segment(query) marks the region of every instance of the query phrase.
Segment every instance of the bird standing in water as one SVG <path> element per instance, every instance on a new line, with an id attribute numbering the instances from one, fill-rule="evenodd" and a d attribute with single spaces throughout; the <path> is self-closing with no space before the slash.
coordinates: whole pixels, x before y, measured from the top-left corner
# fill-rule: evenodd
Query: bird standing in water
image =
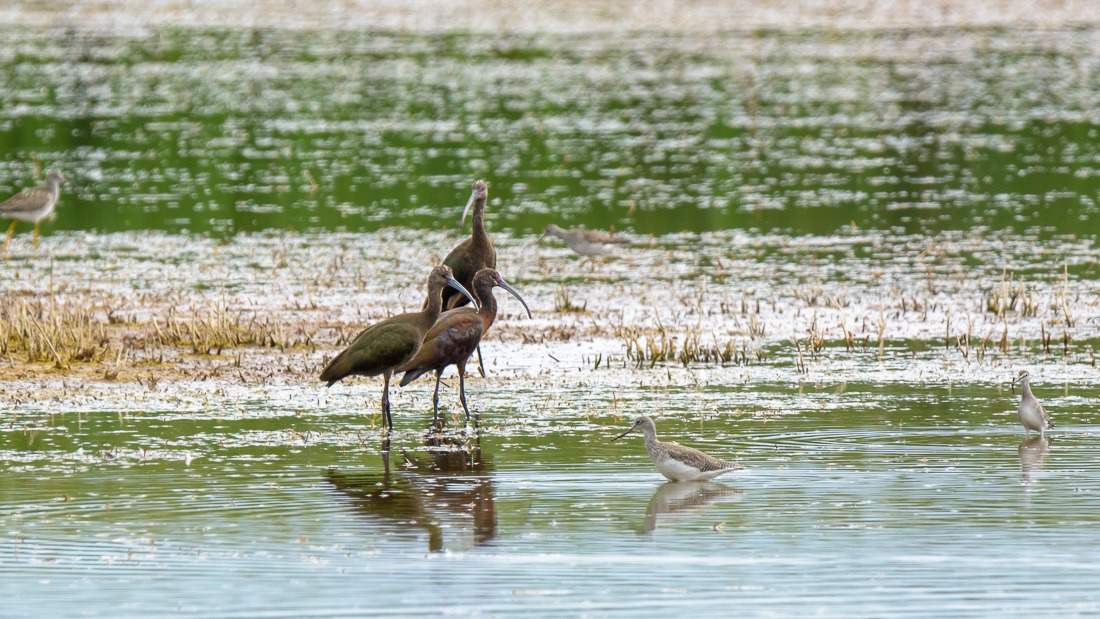
<path id="1" fill-rule="evenodd" d="M 461 223 L 463 227 L 467 216 L 472 211 L 472 227 L 471 236 L 454 247 L 444 259 L 443 264 L 451 268 L 457 281 L 467 288 L 473 288 L 473 279 L 477 272 L 485 268 L 495 269 L 497 261 L 496 251 L 485 230 L 484 223 L 484 215 L 488 192 L 486 180 L 479 179 L 473 183 L 471 194 L 464 208 Z M 443 293 L 443 310 L 449 310 L 466 305 L 466 298 L 446 288 Z M 479 371 L 482 377 L 486 376 L 479 345 L 477 347 Z"/>
<path id="2" fill-rule="evenodd" d="M 14 220 L 8 229 L 3 251 L 6 252 L 18 223 L 22 221 L 34 223 L 34 247 L 37 251 L 40 236 L 39 223 L 53 213 L 60 195 L 60 186 L 64 178 L 61 172 L 55 170 L 48 173 L 45 187 L 35 187 L 26 189 L 0 204 L 0 216 Z"/>
<path id="3" fill-rule="evenodd" d="M 425 336 L 419 352 L 406 364 L 397 370 L 406 372 L 400 383 L 403 387 L 425 373 L 435 370 L 436 376 L 433 401 L 433 427 L 438 425 L 439 387 L 441 374 L 448 365 L 456 365 L 460 381 L 460 398 L 468 423 L 470 418 L 465 393 L 464 379 L 466 363 L 496 318 L 497 304 L 492 292 L 493 286 L 499 286 L 517 298 L 531 316 L 530 310 L 522 296 L 504 280 L 496 270 L 484 267 L 473 278 L 472 289 L 481 304 L 480 308 L 464 307 L 453 309 L 443 313 Z"/>
<path id="4" fill-rule="evenodd" d="M 646 449 L 653 463 L 661 474 L 673 481 L 685 481 L 708 480 L 741 467 L 736 463 L 715 458 L 696 449 L 669 442 L 662 442 L 657 439 L 654 421 L 646 416 L 638 416 L 631 428 L 611 440 L 617 440 L 634 431 L 640 431 L 644 436 Z"/>
<path id="5" fill-rule="evenodd" d="M 1028 434 L 1032 431 L 1037 431 L 1042 437 L 1047 429 L 1054 428 L 1049 415 L 1030 389 L 1028 370 L 1021 370 L 1017 377 L 1013 379 L 1013 385 L 1018 382 L 1022 385 L 1021 403 L 1018 409 L 1018 417 Z"/>
<path id="6" fill-rule="evenodd" d="M 484 228 L 484 215 L 488 192 L 486 180 L 478 180 L 472 184 L 472 191 L 462 215 L 462 224 L 463 228 L 467 215 L 472 211 L 472 227 L 471 236 L 454 247 L 444 259 L 443 264 L 451 268 L 455 279 L 468 289 L 473 288 L 473 279 L 477 272 L 485 268 L 496 268 L 496 251 Z M 443 309 L 448 310 L 465 305 L 467 301 L 465 297 L 452 290 L 443 290 Z"/>
<path id="7" fill-rule="evenodd" d="M 388 390 L 390 380 L 394 371 L 414 357 L 421 347 L 424 336 L 439 317 L 441 310 L 441 293 L 446 285 L 454 287 L 473 301 L 472 296 L 453 276 L 450 268 L 442 264 L 433 269 L 428 279 L 425 306 L 421 311 L 396 315 L 373 325 L 360 333 L 350 345 L 333 359 L 321 373 L 320 378 L 330 386 L 348 376 L 357 375 L 372 377 L 380 374 L 384 376 L 382 403 L 383 423 L 391 432 L 393 427 Z"/>

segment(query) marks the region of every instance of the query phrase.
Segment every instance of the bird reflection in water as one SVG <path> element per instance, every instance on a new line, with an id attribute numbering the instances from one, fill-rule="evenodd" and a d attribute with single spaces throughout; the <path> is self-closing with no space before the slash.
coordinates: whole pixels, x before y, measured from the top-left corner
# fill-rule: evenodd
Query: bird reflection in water
<path id="1" fill-rule="evenodd" d="M 403 453 L 401 463 L 391 468 L 389 445 L 383 445 L 383 472 L 357 472 L 328 469 L 324 478 L 338 491 L 349 498 L 353 507 L 361 514 L 394 525 L 394 530 L 427 532 L 429 552 L 444 551 L 444 532 L 466 532 L 471 526 L 472 546 L 480 546 L 494 539 L 496 531 L 496 517 L 492 484 L 487 462 L 482 453 L 479 440 L 473 443 L 445 438 L 437 434 L 429 434 L 425 440 L 426 456 Z"/>
<path id="2" fill-rule="evenodd" d="M 658 517 L 692 515 L 703 511 L 711 504 L 721 500 L 740 500 L 743 493 L 722 484 L 710 481 L 697 481 L 679 482 L 669 481 L 658 487 L 647 506 L 644 528 L 645 533 L 656 529 Z"/>
<path id="3" fill-rule="evenodd" d="M 1041 471 L 1053 440 L 1049 437 L 1040 435 L 1029 437 L 1020 444 L 1018 449 L 1021 471 L 1021 484 L 1026 487 L 1033 483 L 1032 474 Z"/>

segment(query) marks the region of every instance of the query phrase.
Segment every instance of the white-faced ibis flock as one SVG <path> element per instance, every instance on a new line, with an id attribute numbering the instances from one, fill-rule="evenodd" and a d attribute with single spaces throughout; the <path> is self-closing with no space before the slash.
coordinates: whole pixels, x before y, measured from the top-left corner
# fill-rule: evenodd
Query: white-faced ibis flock
<path id="1" fill-rule="evenodd" d="M 435 371 L 436 381 L 433 402 L 433 427 L 439 424 L 438 405 L 440 376 L 447 366 L 456 365 L 460 381 L 460 399 L 468 422 L 470 415 L 465 394 L 465 366 L 472 353 L 479 348 L 480 341 L 496 318 L 497 305 L 491 289 L 497 285 L 515 296 L 531 316 L 530 310 L 522 296 L 504 280 L 496 270 L 496 251 L 484 228 L 484 214 L 488 193 L 487 183 L 482 179 L 474 183 L 462 217 L 463 226 L 468 213 L 473 212 L 471 236 L 456 246 L 446 257 L 441 265 L 434 268 L 428 281 L 428 294 L 421 311 L 394 316 L 368 328 L 328 364 L 319 377 L 330 386 L 348 375 L 384 376 L 382 407 L 384 425 L 389 431 L 393 428 L 388 391 L 390 379 L 395 372 L 405 372 L 401 385 L 405 386 L 426 372 Z M 467 288 L 473 289 L 478 298 L 471 295 Z M 469 300 L 474 307 L 463 307 Z"/>
<path id="2" fill-rule="evenodd" d="M 472 234 L 453 248 L 440 265 L 432 270 L 427 283 L 427 296 L 420 311 L 396 315 L 367 328 L 326 365 L 319 378 L 330 386 L 348 376 L 383 376 L 382 411 L 386 450 L 393 425 L 389 396 L 389 384 L 394 373 L 404 373 L 399 384 L 404 387 L 429 372 L 435 372 L 432 427 L 440 430 L 439 393 L 442 374 L 451 364 L 456 367 L 459 379 L 459 396 L 468 426 L 471 419 L 465 388 L 466 366 L 475 349 L 480 354 L 480 343 L 496 319 L 497 305 L 492 289 L 499 286 L 520 301 L 529 317 L 533 317 L 526 301 L 496 270 L 497 253 L 485 229 L 485 209 L 488 197 L 488 185 L 483 179 L 474 183 L 462 215 L 462 226 L 472 210 Z M 611 440 L 616 440 L 631 432 L 644 434 L 646 450 L 659 472 L 672 481 L 708 480 L 738 468 L 736 463 L 715 458 L 696 449 L 657 440 L 654 422 L 648 417 L 639 416 L 630 428 Z M 627 242 L 606 233 L 581 229 L 564 229 L 552 224 L 547 226 L 539 241 L 550 236 L 560 238 L 574 251 L 588 258 L 600 256 L 612 246 Z M 1026 430 L 1042 432 L 1052 427 L 1046 412 L 1030 390 L 1028 372 L 1021 372 L 1017 379 L 1024 387 L 1018 415 Z M 51 172 L 49 188 L 29 190 L 6 203 L 29 204 L 30 197 L 41 197 L 42 209 L 53 208 L 60 176 Z"/>
<path id="3" fill-rule="evenodd" d="M 410 361 L 421 348 L 425 336 L 440 316 L 442 305 L 442 290 L 448 285 L 459 291 L 473 302 L 473 297 L 453 276 L 450 268 L 445 265 L 434 267 L 427 281 L 427 296 L 424 308 L 420 311 L 396 315 L 371 326 L 359 334 L 351 344 L 334 358 L 321 372 L 320 379 L 330 386 L 348 376 L 357 375 L 372 377 L 381 374 L 384 378 L 382 403 L 383 423 L 389 430 L 393 428 L 388 389 L 393 373 Z"/>

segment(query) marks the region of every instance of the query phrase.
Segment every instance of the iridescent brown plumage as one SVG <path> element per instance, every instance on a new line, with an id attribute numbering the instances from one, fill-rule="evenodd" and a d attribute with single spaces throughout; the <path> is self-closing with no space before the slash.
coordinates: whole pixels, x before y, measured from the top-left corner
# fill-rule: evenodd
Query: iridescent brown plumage
<path id="1" fill-rule="evenodd" d="M 424 337 L 441 313 L 441 293 L 445 286 L 450 285 L 469 297 L 469 292 L 455 280 L 449 267 L 442 265 L 434 268 L 429 276 L 427 286 L 428 291 L 424 308 L 417 312 L 406 313 L 391 317 L 373 325 L 359 334 L 352 343 L 329 363 L 319 377 L 330 385 L 350 375 L 373 376 L 384 375 L 384 384 L 382 402 L 383 422 L 390 431 L 393 427 L 388 391 L 390 379 L 394 371 L 412 359 L 419 350 Z"/>
<path id="2" fill-rule="evenodd" d="M 468 214 L 473 211 L 471 236 L 454 247 L 442 262 L 451 268 L 456 279 L 465 287 L 472 288 L 473 276 L 483 268 L 496 268 L 496 251 L 484 228 L 484 211 L 488 194 L 486 181 L 479 179 L 473 183 L 471 194 L 464 208 L 461 222 L 463 227 Z M 467 301 L 462 295 L 450 294 L 450 290 L 444 290 L 443 299 L 443 310 L 448 310 L 463 306 Z M 485 372 L 479 347 L 477 347 L 480 374 L 484 377 Z"/>
<path id="3" fill-rule="evenodd" d="M 43 187 L 35 187 L 26 189 L 0 204 L 0 217 L 9 218 L 13 220 L 8 229 L 3 251 L 6 252 L 15 229 L 19 221 L 31 222 L 35 224 L 34 239 L 34 248 L 38 249 L 39 233 L 39 223 L 52 214 L 60 195 L 60 185 L 64 178 L 60 171 L 50 171 L 47 177 L 47 184 Z"/>
<path id="4" fill-rule="evenodd" d="M 470 416 L 465 395 L 464 380 L 466 363 L 495 319 L 498 306 L 491 290 L 496 285 L 508 291 L 522 303 L 530 317 L 531 313 L 524 299 L 493 268 L 480 269 L 473 279 L 472 288 L 482 306 L 477 311 L 471 307 L 456 308 L 443 313 L 425 336 L 421 348 L 411 360 L 397 370 L 406 372 L 400 383 L 403 387 L 427 372 L 436 371 L 436 380 L 433 401 L 433 426 L 438 424 L 439 383 L 442 372 L 448 365 L 456 365 L 460 381 L 460 398 L 468 422 Z"/>
<path id="5" fill-rule="evenodd" d="M 462 220 L 463 227 L 467 215 L 472 209 L 472 227 L 471 236 L 453 248 L 443 260 L 443 264 L 451 268 L 456 280 L 468 289 L 472 288 L 474 275 L 480 270 L 486 268 L 496 268 L 496 251 L 484 228 L 484 214 L 487 197 L 487 184 L 483 179 L 473 183 L 471 195 L 464 209 Z M 443 290 L 443 309 L 448 310 L 466 305 L 467 299 L 451 290 Z"/>

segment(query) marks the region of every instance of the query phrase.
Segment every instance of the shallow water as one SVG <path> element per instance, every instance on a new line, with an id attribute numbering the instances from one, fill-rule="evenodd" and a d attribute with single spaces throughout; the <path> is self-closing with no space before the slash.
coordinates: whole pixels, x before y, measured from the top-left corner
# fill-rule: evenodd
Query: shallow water
<path id="1" fill-rule="evenodd" d="M 625 412 L 575 415 L 560 409 L 532 416 L 532 401 L 563 396 L 556 388 L 522 394 L 478 384 L 482 404 L 481 441 L 433 449 L 422 445 L 418 421 L 401 418 L 387 466 L 360 411 L 244 406 L 230 412 L 218 404 L 199 414 L 78 413 L 27 416 L 5 430 L 3 518 L 7 550 L 0 560 L 13 617 L 50 611 L 61 614 L 160 615 L 211 611 L 226 615 L 487 614 L 526 612 L 651 615 L 680 609 L 719 614 L 734 604 L 749 614 L 923 615 L 933 603 L 941 616 L 1095 613 L 1100 603 L 1093 587 L 1098 505 L 1092 407 L 1049 397 L 1060 425 L 1053 439 L 1023 439 L 1009 414 L 1009 397 L 988 387 L 905 389 L 859 384 L 794 393 L 785 385 L 755 383 L 753 393 L 803 405 L 771 415 L 697 413 L 676 396 L 661 399 L 659 431 L 740 462 L 745 468 L 712 484 L 666 483 L 647 462 L 639 437 L 607 442 L 629 422 Z M 225 402 L 302 400 L 306 395 L 229 388 Z M 724 412 L 739 405 L 738 390 L 718 398 Z"/>
<path id="2" fill-rule="evenodd" d="M 481 418 L 475 439 L 463 434 L 453 378 L 442 391 L 447 443 L 426 444 L 432 384 L 424 380 L 393 392 L 397 430 L 385 459 L 378 412 L 379 380 L 351 380 L 327 390 L 313 380 L 324 358 L 338 349 L 331 327 L 317 327 L 315 346 L 245 354 L 296 370 L 237 374 L 234 354 L 195 358 L 205 377 L 149 382 L 162 366 L 130 361 L 142 382 L 112 382 L 43 371 L 0 383 L 0 402 L 11 412 L 0 430 L 0 521 L 5 548 L 0 563 L 13 617 L 39 614 L 293 616 L 526 613 L 637 616 L 675 612 L 726 613 L 732 604 L 747 615 L 900 616 L 966 616 L 1093 613 L 1100 607 L 1092 582 L 1100 463 L 1095 456 L 1097 293 L 1086 246 L 1073 239 L 1011 243 L 953 235 L 924 238 L 879 236 L 875 251 L 861 250 L 862 239 L 729 233 L 664 237 L 622 250 L 590 271 L 564 249 L 498 235 L 501 256 L 526 255 L 506 271 L 536 312 L 529 320 L 508 300 L 485 346 L 489 379 L 469 378 L 469 402 Z M 417 306 L 419 291 L 347 274 L 316 286 L 316 272 L 286 265 L 339 259 L 367 275 L 397 265 L 389 277 L 413 280 L 424 264 L 394 258 L 411 244 L 446 245 L 448 240 L 409 231 L 353 234 L 239 235 L 223 242 L 171 234 L 54 235 L 48 255 L 15 254 L 7 265 L 11 293 L 30 298 L 34 281 L 70 282 L 53 295 L 57 304 L 107 297 L 121 315 L 160 316 L 159 291 L 171 303 L 221 303 L 289 319 L 314 313 L 355 325 L 391 308 Z M 989 289 L 947 275 L 929 292 L 926 272 L 909 266 L 929 244 L 939 248 L 934 268 L 945 273 L 994 251 L 1045 297 L 1063 285 L 1043 272 L 1042 255 L 1058 255 L 1081 268 L 1068 276 L 1073 339 L 1068 355 L 1044 350 L 1034 333 L 1059 315 L 1045 304 L 1036 316 L 971 311 L 976 333 L 1008 324 L 1010 345 L 979 359 L 941 341 L 949 312 L 980 308 Z M 660 435 L 739 462 L 744 469 L 703 485 L 666 483 L 648 461 L 639 436 L 609 442 L 640 413 L 655 417 Z M 712 331 L 765 354 L 742 361 L 636 364 L 626 356 L 626 334 L 633 329 L 652 337 L 656 315 L 670 337 L 686 338 L 703 318 Z M 1047 441 L 1023 439 L 1008 381 L 1017 367 L 1029 367 L 1057 426 Z M 882 303 L 891 314 L 884 342 L 843 346 L 839 328 L 824 329 L 827 346 L 802 360 L 790 334 L 802 337 L 812 323 L 877 321 Z M 738 279 L 768 301 L 744 314 L 710 264 L 756 264 Z M 936 299 L 941 309 L 901 312 L 893 290 Z M 564 285 L 586 312 L 556 311 L 554 296 Z M 125 273 L 143 273 L 149 294 L 132 296 Z M 827 245 L 844 256 L 840 268 L 817 255 Z M 986 266 L 974 274 L 992 287 L 1002 274 Z M 630 277 L 654 263 L 668 266 L 650 278 Z M 747 315 L 756 315 L 767 332 L 750 336 Z M 619 304 L 650 292 L 655 306 Z M 775 275 L 790 265 L 801 265 L 798 279 Z M 295 310 L 295 297 L 312 295 L 313 306 Z M 110 263 L 100 279 L 86 273 Z M 805 295 L 807 280 L 823 292 Z"/>
<path id="3" fill-rule="evenodd" d="M 9 355 L 0 388 L 0 584 L 6 616 L 95 616 L 668 615 L 976 617 L 1097 614 L 1100 462 L 1095 456 L 1100 298 L 1096 250 L 1098 49 L 1094 30 L 765 31 L 716 35 L 463 34 L 162 28 L 119 34 L 0 26 L 0 193 L 12 192 L 38 168 L 62 167 L 69 178 L 61 208 L 37 253 L 20 233 L 0 269 L 3 295 L 52 308 L 90 306 L 97 320 L 141 325 L 201 317 L 214 308 L 286 325 L 286 345 L 202 354 L 135 344 L 98 366 L 62 372 Z M 459 239 L 458 218 L 472 178 L 491 180 L 490 224 L 505 277 L 522 291 L 536 315 L 529 321 L 509 299 L 485 346 L 489 379 L 468 379 L 478 432 L 465 435 L 452 378 L 443 390 L 446 442 L 427 440 L 431 381 L 393 390 L 397 432 L 384 452 L 376 380 L 352 380 L 324 390 L 314 379 L 324 361 L 365 323 L 420 304 L 425 267 Z M 745 468 L 708 484 L 667 484 L 647 460 L 640 436 L 610 442 L 638 413 L 655 417 L 660 435 L 739 462 Z M 614 229 L 631 244 L 590 266 L 555 242 L 532 244 L 548 222 Z M 1057 426 L 1046 439 L 1023 437 L 1008 380 L 1025 366 Z M 692 340 L 738 351 L 732 359 L 676 358 Z M 670 359 L 636 358 L 639 348 L 672 341 Z"/>

